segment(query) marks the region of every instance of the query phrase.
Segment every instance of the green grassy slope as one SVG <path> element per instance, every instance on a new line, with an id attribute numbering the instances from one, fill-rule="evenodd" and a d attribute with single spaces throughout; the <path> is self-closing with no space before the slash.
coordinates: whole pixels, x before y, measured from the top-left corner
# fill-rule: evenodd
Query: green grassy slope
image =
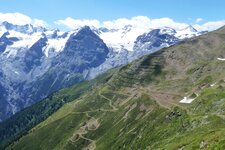
<path id="1" fill-rule="evenodd" d="M 2 149 L 14 140 L 18 139 L 21 136 L 25 134 L 36 125 L 44 120 L 49 116 L 55 112 L 61 107 L 65 104 L 69 102 L 77 99 L 85 93 L 94 88 L 106 82 L 111 75 L 111 71 L 110 71 L 103 76 L 105 77 L 101 76 L 91 81 L 86 81 L 72 87 L 61 90 L 50 95 L 45 99 L 21 111 L 2 123 L 0 123 L 0 149 Z"/>
<path id="2" fill-rule="evenodd" d="M 225 101 L 225 61 L 218 60 L 217 58 L 225 58 L 225 27 L 218 30 L 202 36 L 185 41 L 175 46 L 161 50 L 151 55 L 146 56 L 131 63 L 119 69 L 112 71 L 113 75 L 108 77 L 102 84 L 90 89 L 77 99 L 65 104 L 57 111 L 51 115 L 45 120 L 36 126 L 25 135 L 8 147 L 8 149 L 38 150 L 43 149 L 50 150 L 96 149 L 100 150 L 111 149 L 184 149 L 225 149 L 225 115 L 224 111 Z M 184 97 L 188 97 L 196 99 L 190 104 L 182 104 L 178 102 Z"/>

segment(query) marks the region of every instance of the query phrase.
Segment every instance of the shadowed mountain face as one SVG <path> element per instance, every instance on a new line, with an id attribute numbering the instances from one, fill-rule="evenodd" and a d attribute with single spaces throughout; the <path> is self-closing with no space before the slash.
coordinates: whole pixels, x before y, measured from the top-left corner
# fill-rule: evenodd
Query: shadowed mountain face
<path id="1" fill-rule="evenodd" d="M 138 45 L 143 45 L 142 49 L 149 49 L 149 50 L 155 47 L 159 47 L 164 44 L 167 45 L 172 45 L 170 44 L 175 43 L 179 41 L 178 37 L 177 39 L 174 35 L 172 35 L 165 33 L 160 33 L 161 31 L 160 29 L 156 29 L 154 30 L 153 30 L 146 34 L 142 35 L 138 37 L 135 43 L 136 43 L 136 47 Z M 175 33 L 177 31 L 173 31 L 175 35 Z M 140 47 L 139 48 L 140 50 Z"/>
<path id="2" fill-rule="evenodd" d="M 27 52 L 25 55 L 24 59 L 26 66 L 26 72 L 30 72 L 33 67 L 35 67 L 40 66 L 42 62 L 41 63 L 41 59 L 44 55 L 43 51 L 42 53 L 43 46 L 44 48 L 47 44 L 47 39 L 45 35 L 44 37 L 40 38 Z"/>
<path id="3" fill-rule="evenodd" d="M 86 72 L 91 68 L 98 66 L 104 62 L 109 51 L 104 42 L 88 27 L 84 27 L 75 33 L 70 35 L 66 43 L 63 51 L 54 57 L 46 57 L 46 56 L 43 50 L 48 46 L 51 39 L 48 38 L 46 34 L 42 34 L 40 39 L 28 48 L 21 48 L 15 58 L 8 57 L 7 64 L 4 56 L 0 60 L 0 65 L 2 65 L 2 75 L 0 76 L 2 85 L 1 99 L 0 102 L 2 108 L 0 111 L 1 112 L 0 119 L 4 119 L 21 109 L 30 105 L 40 100 L 53 92 L 62 88 L 70 86 L 83 80 Z M 1 51 L 4 52 L 8 45 L 14 45 L 12 44 L 20 39 L 9 37 L 9 32 L 5 32 L 0 39 L 3 44 L 0 47 Z M 51 37 L 51 38 L 55 36 L 55 31 Z M 14 28 L 19 30 L 19 26 Z"/>
<path id="4" fill-rule="evenodd" d="M 7 105 L 6 96 L 7 93 L 2 85 L 0 83 L 0 92 L 2 96 L 0 98 L 1 103 L 0 108 L 4 113 L 5 111 L 6 113 L 7 109 L 5 106 Z M 0 118 L 4 118 L 4 114 L 1 113 L 0 116 Z M 0 75 L 1 77 L 1 73 L 0 71 Z"/>
<path id="5" fill-rule="evenodd" d="M 91 31 L 89 27 L 85 27 L 80 30 L 76 35 L 71 35 L 66 44 L 64 51 L 62 52 L 52 60 L 52 64 L 48 71 L 44 75 L 31 85 L 31 92 L 27 92 L 32 95 L 38 100 L 43 98 L 43 95 L 47 95 L 51 93 L 64 87 L 67 87 L 80 82 L 83 80 L 83 73 L 84 71 L 97 66 L 104 62 L 106 58 L 108 53 L 108 49 L 102 40 L 95 34 Z M 33 102 L 34 98 L 30 98 Z"/>
<path id="6" fill-rule="evenodd" d="M 0 53 L 5 51 L 7 46 L 7 45 L 11 45 L 15 42 L 19 40 L 19 39 L 15 37 L 7 38 L 7 35 L 9 35 L 9 32 L 5 32 L 0 38 Z"/>
<path id="7" fill-rule="evenodd" d="M 166 144 L 166 149 L 172 150 L 177 149 L 225 149 L 224 137 L 225 125 L 224 115 L 225 77 L 225 55 L 224 51 L 225 45 L 225 27 L 205 35 L 184 41 L 174 46 L 160 50 L 150 55 L 145 56 L 122 67 L 111 70 L 95 79 L 57 92 L 40 102 L 19 113 L 0 125 L 0 136 L 1 145 L 12 143 L 14 137 L 23 136 L 13 144 L 8 145 L 8 149 L 96 149 L 100 150 L 109 149 L 164 149 Z"/>
<path id="8" fill-rule="evenodd" d="M 109 51 L 107 46 L 105 44 L 90 28 L 86 26 L 86 27 L 82 28 L 78 33 L 74 35 L 72 34 L 68 40 L 66 44 L 63 52 L 58 56 L 56 58 L 53 62 L 53 66 L 56 66 L 57 68 L 61 68 L 66 70 L 67 68 L 74 72 L 78 72 L 82 73 L 85 70 L 89 68 L 96 67 L 103 63 L 105 60 Z"/>

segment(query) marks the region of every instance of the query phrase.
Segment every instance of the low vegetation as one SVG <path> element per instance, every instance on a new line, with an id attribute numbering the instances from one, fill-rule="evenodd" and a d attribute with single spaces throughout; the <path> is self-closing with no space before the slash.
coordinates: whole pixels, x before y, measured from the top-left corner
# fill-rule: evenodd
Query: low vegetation
<path id="1" fill-rule="evenodd" d="M 13 120 L 26 127 L 25 129 L 19 128 L 18 133 L 12 132 L 8 135 L 4 133 L 6 141 L 12 144 L 7 146 L 7 149 L 39 150 L 41 149 L 62 150 L 82 149 L 91 150 L 96 149 L 101 150 L 110 149 L 114 150 L 119 149 L 167 149 L 171 150 L 178 149 L 182 150 L 203 149 L 225 149 L 225 115 L 224 111 L 225 101 L 225 61 L 219 61 L 217 57 L 225 56 L 220 48 L 225 46 L 224 36 L 225 34 L 224 28 L 217 31 L 192 39 L 186 41 L 137 60 L 123 67 L 112 70 L 96 79 L 55 93 L 47 99 L 33 106 L 14 116 Z M 179 103 L 185 97 L 190 97 L 195 99 L 191 104 L 183 104 Z M 33 124 L 28 127 L 25 121 L 28 114 L 32 116 L 29 120 Z M 13 142 L 10 138 L 18 137 L 18 135 L 23 136 Z M 48 113 L 42 113 L 47 110 L 43 106 L 48 103 Z M 4 124 L 15 126 L 8 120 Z M 35 117 L 39 118 L 37 122 L 32 122 Z M 4 123 L 0 127 L 2 133 Z M 9 131 L 15 128 L 9 127 Z M 34 113 L 28 113 L 32 110 Z"/>

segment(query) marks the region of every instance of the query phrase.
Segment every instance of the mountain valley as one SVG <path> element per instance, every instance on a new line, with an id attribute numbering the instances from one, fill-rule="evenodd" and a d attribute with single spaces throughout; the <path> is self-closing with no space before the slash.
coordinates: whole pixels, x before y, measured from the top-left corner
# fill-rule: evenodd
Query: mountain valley
<path id="1" fill-rule="evenodd" d="M 0 124 L 0 144 L 2 148 L 11 149 L 35 150 L 44 149 L 63 149 L 67 150 L 78 149 L 83 149 L 90 150 L 97 149 L 101 150 L 110 149 L 166 149 L 170 150 L 179 149 L 225 149 L 225 125 L 224 102 L 225 76 L 225 55 L 224 51 L 225 47 L 225 26 L 215 31 L 189 39 L 177 41 L 177 37 L 171 38 L 176 41 L 175 45 L 167 46 L 148 55 L 143 56 L 125 65 L 109 70 L 92 80 L 84 81 L 80 83 L 53 93 L 46 98 L 29 107 L 26 108 Z M 154 30 L 144 36 L 149 38 L 138 37 L 139 41 L 134 44 L 142 43 L 142 48 L 151 48 L 163 44 L 159 43 L 164 40 L 169 43 L 170 35 L 160 35 L 160 40 L 154 37 L 153 44 L 145 46 L 147 40 L 152 39 L 152 35 L 159 35 L 159 30 Z M 96 48 L 99 50 L 98 55 L 105 55 L 111 51 L 103 44 L 95 44 L 103 49 Z M 79 34 L 73 38 L 82 44 Z M 74 53 L 68 50 L 63 55 Z M 98 35 L 93 33 L 94 36 Z"/>

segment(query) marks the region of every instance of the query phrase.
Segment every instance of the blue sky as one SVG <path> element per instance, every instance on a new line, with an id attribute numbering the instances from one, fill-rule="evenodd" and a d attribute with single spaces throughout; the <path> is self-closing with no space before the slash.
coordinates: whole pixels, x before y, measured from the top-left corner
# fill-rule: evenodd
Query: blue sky
<path id="1" fill-rule="evenodd" d="M 224 18 L 225 10 L 224 8 L 225 4 L 225 0 L 110 0 L 47 0 L 0 0 L 0 17 L 0 21 L 4 21 L 4 18 L 9 18 L 10 16 L 2 16 L 1 14 L 8 13 L 13 13 L 17 12 L 29 16 L 34 23 L 34 18 L 43 20 L 51 27 L 57 27 L 65 29 L 72 29 L 78 26 L 77 25 L 105 26 L 104 21 L 111 21 L 120 18 L 127 18 L 126 22 L 131 22 L 136 25 L 137 19 L 140 23 L 144 18 L 133 18 L 137 16 L 145 16 L 143 25 L 146 24 L 152 25 L 153 24 L 158 27 L 162 24 L 168 25 L 173 24 L 172 27 L 177 27 L 181 28 L 186 25 L 190 24 L 201 30 L 213 30 L 225 24 L 225 16 Z M 11 16 L 11 20 L 16 20 L 20 19 L 19 16 Z M 168 18 L 172 20 L 165 19 L 163 20 L 155 20 L 153 19 Z M 119 21 L 113 24 L 114 25 L 120 24 L 121 20 Z M 81 19 L 88 19 L 84 21 Z M 21 22 L 22 19 L 18 21 Z M 123 19 L 122 23 L 124 23 Z"/>
<path id="2" fill-rule="evenodd" d="M 202 18 L 206 21 L 220 20 L 224 19 L 225 10 L 224 8 L 225 4 L 225 0 L 138 0 L 101 0 L 0 0 L 0 12 L 5 13 L 12 12 L 19 12 L 27 15 L 33 18 L 39 18 L 44 20 L 48 22 L 52 22 L 59 19 L 63 19 L 67 17 L 71 17 L 77 19 L 97 19 L 101 21 L 106 20 L 110 20 L 125 17 L 130 18 L 130 17 L 142 15 L 151 18 L 156 18 L 169 17 L 177 21 L 189 23 L 190 22 L 197 18 Z"/>

